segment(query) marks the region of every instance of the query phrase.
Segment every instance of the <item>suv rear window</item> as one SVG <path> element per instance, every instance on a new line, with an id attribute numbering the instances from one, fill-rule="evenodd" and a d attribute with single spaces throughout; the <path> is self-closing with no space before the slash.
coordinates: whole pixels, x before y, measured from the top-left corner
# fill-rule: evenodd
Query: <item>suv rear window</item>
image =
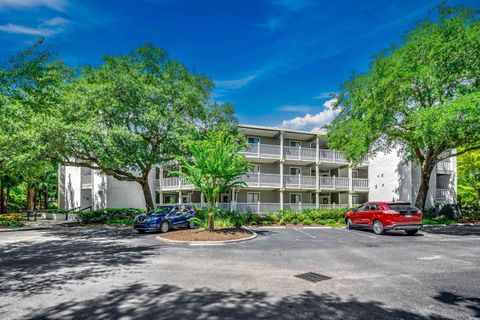
<path id="1" fill-rule="evenodd" d="M 409 212 L 413 211 L 416 212 L 420 211 L 419 209 L 414 206 L 410 204 L 401 204 L 396 203 L 392 204 L 387 204 L 388 208 L 388 209 L 400 212 L 409 211 Z"/>

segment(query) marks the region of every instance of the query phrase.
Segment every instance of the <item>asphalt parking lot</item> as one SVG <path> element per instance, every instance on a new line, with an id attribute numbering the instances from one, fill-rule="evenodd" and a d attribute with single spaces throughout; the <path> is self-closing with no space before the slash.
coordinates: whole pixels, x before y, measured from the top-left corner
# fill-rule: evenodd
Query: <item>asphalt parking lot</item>
<path id="1" fill-rule="evenodd" d="M 367 231 L 338 228 L 326 229 L 256 229 L 258 237 L 252 241 L 212 246 L 171 245 L 158 240 L 155 234 L 139 235 L 128 229 L 80 228 L 60 228 L 55 230 L 0 233 L 0 319 L 254 319 L 469 319 L 480 318 L 480 226 L 450 226 L 430 228 L 413 237 L 400 232 L 379 236 Z M 332 279 L 312 283 L 293 276 L 307 272 L 316 272 Z"/>

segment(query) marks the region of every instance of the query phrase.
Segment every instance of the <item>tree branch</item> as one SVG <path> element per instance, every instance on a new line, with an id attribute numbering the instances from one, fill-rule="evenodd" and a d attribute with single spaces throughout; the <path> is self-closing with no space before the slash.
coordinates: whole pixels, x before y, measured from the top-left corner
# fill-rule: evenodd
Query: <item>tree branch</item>
<path id="1" fill-rule="evenodd" d="M 458 152 L 454 154 L 450 154 L 446 156 L 439 159 L 439 161 L 441 161 L 451 157 L 456 157 L 470 151 L 479 150 L 480 150 L 480 145 L 472 147 L 471 147 Z"/>

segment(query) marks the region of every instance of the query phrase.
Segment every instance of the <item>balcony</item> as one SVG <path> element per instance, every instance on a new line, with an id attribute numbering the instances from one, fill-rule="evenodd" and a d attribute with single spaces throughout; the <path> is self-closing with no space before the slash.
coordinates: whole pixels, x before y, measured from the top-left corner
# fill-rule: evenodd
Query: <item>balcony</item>
<path id="1" fill-rule="evenodd" d="M 233 210 L 238 212 L 247 213 L 261 213 L 261 214 L 278 211 L 281 207 L 280 203 L 266 203 L 262 202 L 252 203 L 241 203 L 233 202 L 231 203 L 217 203 L 217 207 L 218 207 L 224 210 Z M 301 211 L 304 209 L 315 209 L 317 204 L 311 203 L 284 203 L 284 210 Z M 350 206 L 347 204 L 336 204 L 319 204 L 319 208 L 347 208 Z M 198 208 L 206 208 L 207 204 L 205 203 L 194 203 L 190 204 Z"/>
<path id="2" fill-rule="evenodd" d="M 451 163 L 450 159 L 448 159 L 446 160 L 440 161 L 437 165 L 437 173 L 441 173 L 448 174 L 452 173 L 453 169 L 452 163 Z"/>
<path id="3" fill-rule="evenodd" d="M 436 201 L 440 202 L 453 203 L 454 203 L 456 199 L 455 190 L 453 189 L 437 189 L 436 192 Z"/>
<path id="4" fill-rule="evenodd" d="M 258 143 L 260 144 L 248 144 L 246 149 L 240 153 L 251 158 L 280 160 L 281 150 L 280 145 L 271 145 Z M 283 151 L 283 155 L 286 160 L 296 160 L 312 162 L 316 162 L 316 149 L 312 148 L 296 147 L 284 146 Z M 335 150 L 323 149 L 319 149 L 319 161 L 324 162 L 343 164 L 348 164 L 349 162 L 341 152 Z M 368 157 L 364 156 L 362 159 L 362 163 L 368 163 Z"/>
<path id="5" fill-rule="evenodd" d="M 252 188 L 279 189 L 281 186 L 281 177 L 279 174 L 257 173 L 249 173 L 241 176 L 240 179 L 245 182 L 247 187 Z M 287 189 L 296 189 L 315 190 L 317 186 L 317 177 L 313 176 L 297 175 L 283 175 L 283 186 Z M 347 191 L 350 187 L 350 182 L 348 178 L 342 177 L 318 177 L 319 188 L 329 190 L 338 190 Z M 192 190 L 196 188 L 183 178 L 176 177 L 162 179 L 161 184 L 162 190 Z M 361 191 L 368 191 L 369 186 L 368 179 L 354 178 L 352 181 L 352 186 L 354 190 Z M 155 186 L 160 188 L 160 182 Z"/>

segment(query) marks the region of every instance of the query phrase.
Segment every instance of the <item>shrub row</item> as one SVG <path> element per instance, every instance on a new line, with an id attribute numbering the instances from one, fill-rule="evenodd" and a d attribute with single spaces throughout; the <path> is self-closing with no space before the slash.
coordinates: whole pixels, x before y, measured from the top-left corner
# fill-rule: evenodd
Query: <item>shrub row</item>
<path id="1" fill-rule="evenodd" d="M 20 214 L 4 214 L 0 215 L 0 227 L 13 228 L 18 227 L 22 227 L 23 225 L 24 224 L 20 221 L 23 219 L 24 215 Z"/>
<path id="2" fill-rule="evenodd" d="M 106 223 L 113 220 L 125 220 L 129 219 L 132 221 L 135 216 L 146 212 L 146 209 L 121 208 L 110 208 L 106 209 L 92 211 L 82 211 L 77 213 L 77 216 L 80 222 L 85 224 L 94 223 Z"/>

